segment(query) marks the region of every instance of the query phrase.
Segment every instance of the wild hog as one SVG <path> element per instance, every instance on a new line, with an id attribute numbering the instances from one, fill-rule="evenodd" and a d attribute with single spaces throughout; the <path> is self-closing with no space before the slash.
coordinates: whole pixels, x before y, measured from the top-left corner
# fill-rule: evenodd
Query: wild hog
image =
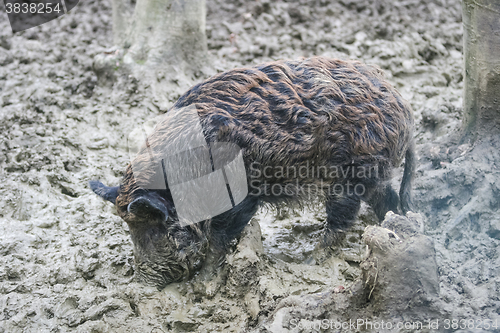
<path id="1" fill-rule="evenodd" d="M 239 234 L 262 204 L 281 205 L 305 204 L 310 200 L 324 200 L 327 214 L 324 242 L 328 245 L 337 243 L 356 218 L 362 199 L 370 204 L 381 221 L 389 210 L 405 214 L 410 208 L 410 191 L 414 168 L 413 117 L 411 107 L 383 77 L 379 69 L 358 62 L 315 57 L 294 61 L 278 61 L 247 68 L 235 69 L 215 76 L 195 86 L 180 98 L 147 138 L 145 144 L 127 169 L 119 187 L 108 187 L 97 181 L 89 182 L 93 191 L 116 205 L 118 213 L 128 224 L 134 245 L 136 269 L 141 279 L 160 288 L 171 282 L 185 279 L 202 264 L 209 249 L 222 249 Z M 388 184 L 392 169 L 400 165 L 404 156 L 405 164 L 399 195 Z"/>

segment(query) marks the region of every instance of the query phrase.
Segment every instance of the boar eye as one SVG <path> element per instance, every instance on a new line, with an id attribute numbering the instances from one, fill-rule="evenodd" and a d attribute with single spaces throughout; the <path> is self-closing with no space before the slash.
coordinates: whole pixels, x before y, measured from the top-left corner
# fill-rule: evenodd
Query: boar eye
<path id="1" fill-rule="evenodd" d="M 139 217 L 145 217 L 160 216 L 161 220 L 166 221 L 168 217 L 168 212 L 167 208 L 162 201 L 157 198 L 147 195 L 149 196 L 142 196 L 136 199 L 129 204 L 127 208 L 127 211 Z"/>

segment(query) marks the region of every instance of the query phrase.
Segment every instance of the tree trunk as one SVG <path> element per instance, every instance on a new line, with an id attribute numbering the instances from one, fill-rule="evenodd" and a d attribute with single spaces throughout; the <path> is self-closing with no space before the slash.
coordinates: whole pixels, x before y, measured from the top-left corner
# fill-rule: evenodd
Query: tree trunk
<path id="1" fill-rule="evenodd" d="M 464 32 L 464 49 L 465 71 L 464 94 L 464 119 L 463 126 L 467 138 L 474 140 L 487 133 L 500 133 L 500 0 L 462 0 Z"/>
<path id="2" fill-rule="evenodd" d="M 135 0 L 112 0 L 113 29 L 113 33 L 114 41 L 115 45 L 123 46 L 124 43 L 129 32 L 129 28 L 132 21 L 132 18 L 135 7 Z"/>
<path id="3" fill-rule="evenodd" d="M 167 64 L 181 64 L 184 60 L 191 66 L 197 67 L 201 65 L 200 59 L 206 56 L 207 49 L 205 32 L 206 10 L 205 0 L 137 0 L 133 14 L 129 19 L 129 0 L 114 0 L 113 16 L 115 30 L 114 35 L 116 41 L 120 47 L 129 48 L 127 54 L 128 60 L 140 64 L 155 66 Z M 124 37 L 123 30 L 127 31 Z"/>
<path id="4" fill-rule="evenodd" d="M 113 35 L 116 48 L 113 52 L 109 52 L 98 56 L 94 59 L 94 70 L 103 84 L 114 84 L 121 73 L 127 76 L 131 74 L 152 87 L 153 93 L 163 106 L 168 105 L 171 99 L 177 97 L 192 85 L 198 77 L 213 74 L 208 55 L 205 31 L 206 13 L 206 7 L 205 0 L 112 0 L 113 10 Z"/>

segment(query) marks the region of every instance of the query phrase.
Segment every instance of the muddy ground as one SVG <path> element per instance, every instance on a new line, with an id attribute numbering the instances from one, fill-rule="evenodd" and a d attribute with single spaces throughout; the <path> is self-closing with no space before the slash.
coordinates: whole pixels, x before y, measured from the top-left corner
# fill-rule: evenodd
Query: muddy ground
<path id="1" fill-rule="evenodd" d="M 473 144 L 459 139 L 463 85 L 461 8 L 458 0 L 415 0 L 387 2 L 375 0 L 307 1 L 229 1 L 207 0 L 207 37 L 214 68 L 219 71 L 274 59 L 316 55 L 357 59 L 380 66 L 415 110 L 418 166 L 414 189 L 417 216 L 411 216 L 412 230 L 400 229 L 394 216 L 383 224 L 400 235 L 401 242 L 382 229 L 368 229 L 362 238 L 365 227 L 376 224 L 374 214 L 365 205 L 355 226 L 349 233 L 346 244 L 331 255 L 315 251 L 324 221 L 324 212 L 317 208 L 288 214 L 261 211 L 232 248 L 216 279 L 199 274 L 190 281 L 173 284 L 161 291 L 135 282 L 131 242 L 126 225 L 117 215 L 112 205 L 95 196 L 88 187 L 88 179 L 99 179 L 108 184 L 117 184 L 129 160 L 126 137 L 135 126 L 165 111 L 144 81 L 133 77 L 111 83 L 98 78 L 93 68 L 94 58 L 112 50 L 111 10 L 109 1 L 84 0 L 69 14 L 45 25 L 12 35 L 5 12 L 0 9 L 0 332 L 293 332 L 340 331 L 312 325 L 323 319 L 338 323 L 356 319 L 411 323 L 417 320 L 438 320 L 438 331 L 446 331 L 446 320 L 457 320 L 457 327 L 448 322 L 449 331 L 477 332 L 481 326 L 495 332 L 494 323 L 500 324 L 500 225 L 499 138 L 487 137 Z M 172 103 L 186 87 L 165 83 L 165 95 Z M 349 327 L 346 331 L 385 331 L 381 329 Z M 435 331 L 407 326 L 399 331 Z M 394 186 L 400 182 L 400 170 L 395 173 Z M 387 271 L 373 268 L 386 263 Z M 420 290 L 412 284 L 423 282 Z M 405 283 L 416 288 L 401 288 Z"/>

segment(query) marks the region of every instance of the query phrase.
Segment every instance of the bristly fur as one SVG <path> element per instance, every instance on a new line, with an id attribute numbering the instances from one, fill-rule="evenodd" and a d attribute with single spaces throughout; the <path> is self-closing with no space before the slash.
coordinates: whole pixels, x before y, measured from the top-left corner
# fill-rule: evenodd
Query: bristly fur
<path id="1" fill-rule="evenodd" d="M 289 185 L 291 195 L 251 195 L 231 210 L 204 222 L 182 227 L 176 221 L 172 198 L 169 189 L 155 192 L 167 203 L 171 219 L 165 222 L 151 216 L 141 217 L 127 212 L 127 205 L 146 192 L 136 184 L 131 166 L 127 168 L 116 202 L 118 213 L 129 225 L 134 244 L 138 273 L 144 280 L 161 287 L 171 282 L 187 278 L 203 261 L 210 245 L 223 249 L 226 243 L 238 235 L 262 203 L 279 206 L 293 203 L 304 204 L 312 196 L 325 202 L 327 213 L 327 232 L 334 239 L 352 224 L 357 214 L 361 199 L 367 201 L 374 209 L 380 220 L 390 210 L 406 212 L 410 207 L 410 190 L 414 167 L 413 112 L 397 91 L 384 79 L 379 69 L 354 61 L 345 61 L 320 57 L 294 61 L 279 61 L 248 68 L 237 69 L 219 74 L 193 87 L 174 104 L 173 110 L 195 106 L 207 142 L 231 142 L 241 148 L 249 183 L 249 192 L 257 188 L 264 191 L 274 184 Z M 296 168 L 329 167 L 376 167 L 377 175 L 366 179 L 310 176 L 297 178 L 277 177 L 265 178 L 251 167 L 252 163 L 273 168 L 291 166 Z M 161 151 L 165 144 L 175 142 L 181 133 L 192 125 L 188 121 L 174 125 L 162 121 L 148 140 L 154 151 Z M 346 184 L 347 180 L 366 187 L 364 195 L 325 195 L 321 186 L 325 184 Z M 393 168 L 399 166 L 406 154 L 405 170 L 399 197 L 387 183 Z M 149 158 L 144 149 L 133 162 L 140 165 Z M 318 185 L 305 192 L 300 190 L 303 185 Z"/>

